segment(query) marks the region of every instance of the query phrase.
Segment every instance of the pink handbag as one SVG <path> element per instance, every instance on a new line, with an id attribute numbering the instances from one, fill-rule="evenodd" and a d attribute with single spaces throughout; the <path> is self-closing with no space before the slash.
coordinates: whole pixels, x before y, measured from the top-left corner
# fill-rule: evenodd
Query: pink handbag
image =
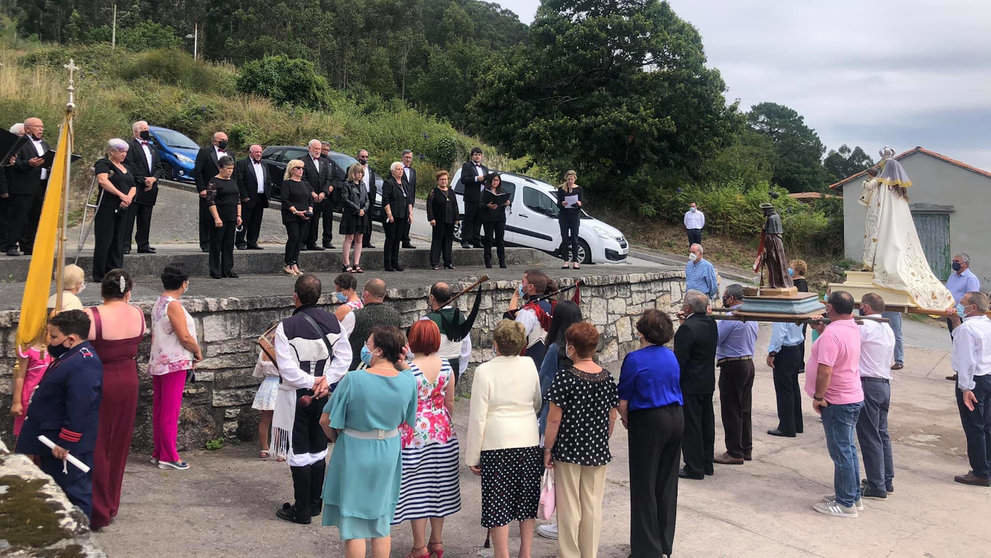
<path id="1" fill-rule="evenodd" d="M 555 492 L 553 472 L 549 469 L 545 469 L 542 482 L 539 504 L 539 510 L 538 514 L 541 519 L 548 520 L 552 519 L 555 515 Z"/>

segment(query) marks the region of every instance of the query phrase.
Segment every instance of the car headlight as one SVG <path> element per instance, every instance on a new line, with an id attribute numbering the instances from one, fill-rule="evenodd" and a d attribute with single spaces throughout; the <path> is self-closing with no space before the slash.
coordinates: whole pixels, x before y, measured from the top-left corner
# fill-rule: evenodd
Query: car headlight
<path id="1" fill-rule="evenodd" d="M 181 162 L 187 164 L 194 164 L 194 160 L 189 157 L 184 155 L 180 153 L 176 153 L 176 158 Z"/>

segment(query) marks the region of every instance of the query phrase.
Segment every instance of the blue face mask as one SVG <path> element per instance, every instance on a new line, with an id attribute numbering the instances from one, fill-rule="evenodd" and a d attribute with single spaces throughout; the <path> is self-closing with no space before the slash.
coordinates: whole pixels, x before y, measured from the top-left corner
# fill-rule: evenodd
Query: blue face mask
<path id="1" fill-rule="evenodd" d="M 335 292 L 334 295 L 338 303 L 345 303 L 347 300 L 347 296 L 342 293 L 338 292 Z"/>
<path id="2" fill-rule="evenodd" d="M 794 272 L 793 268 L 789 267 L 787 270 L 787 272 L 789 276 L 793 276 L 794 274 Z"/>
<path id="3" fill-rule="evenodd" d="M 373 356 L 371 352 L 367 346 L 362 346 L 360 357 L 361 361 L 368 366 L 372 366 L 372 360 Z"/>

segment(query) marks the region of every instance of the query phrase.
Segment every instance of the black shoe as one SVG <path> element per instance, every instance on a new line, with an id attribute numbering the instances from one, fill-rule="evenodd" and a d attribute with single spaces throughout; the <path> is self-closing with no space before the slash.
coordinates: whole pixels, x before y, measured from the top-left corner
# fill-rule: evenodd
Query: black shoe
<path id="1" fill-rule="evenodd" d="M 130 248 L 126 248 L 121 252 L 124 254 L 129 254 L 131 253 L 131 249 Z"/>
<path id="2" fill-rule="evenodd" d="M 453 270 L 455 269 L 455 266 L 452 264 L 445 264 L 444 266 L 446 269 Z"/>
<path id="3" fill-rule="evenodd" d="M 403 242 L 402 244 L 402 248 L 411 249 L 415 249 L 415 246 L 413 245 L 409 242 Z"/>
<path id="4" fill-rule="evenodd" d="M 958 379 L 957 373 L 952 375 L 946 376 L 945 379 L 948 380 L 956 382 Z"/>
<path id="5" fill-rule="evenodd" d="M 363 244 L 362 248 L 376 249 L 377 247 L 372 244 L 368 243 L 369 244 Z"/>
<path id="6" fill-rule="evenodd" d="M 470 245 L 466 243 L 462 243 L 461 246 L 464 249 L 470 249 L 471 247 Z"/>
<path id="7" fill-rule="evenodd" d="M 335 249 L 335 246 L 328 242 L 322 244 L 322 248 L 325 249 L 331 250 Z"/>
<path id="8" fill-rule="evenodd" d="M 7 257 L 8 256 L 15 257 L 20 256 L 20 251 L 16 248 L 9 248 L 6 252 Z"/>
<path id="9" fill-rule="evenodd" d="M 707 476 L 713 476 L 714 474 L 714 469 L 709 469 L 711 470 L 706 470 L 704 474 Z"/>
<path id="10" fill-rule="evenodd" d="M 305 249 L 312 251 L 323 251 L 324 249 L 325 248 L 315 245 L 308 245 Z"/>
<path id="11" fill-rule="evenodd" d="M 485 263 L 485 265 L 486 268 L 491 268 L 493 267 L 491 263 L 492 262 L 489 262 Z"/>
<path id="12" fill-rule="evenodd" d="M 147 247 L 145 248 L 139 248 L 137 252 L 140 253 L 144 253 L 153 254 L 157 252 L 156 248 L 151 247 Z"/>
<path id="13" fill-rule="evenodd" d="M 245 244 L 240 244 L 235 246 L 237 250 L 245 250 L 247 249 L 247 245 Z"/>
<path id="14" fill-rule="evenodd" d="M 263 248 L 256 244 L 254 245 L 250 245 L 246 248 L 249 250 L 263 250 Z"/>
<path id="15" fill-rule="evenodd" d="M 214 274 L 212 273 L 211 272 L 210 277 L 214 279 L 219 279 L 223 278 L 223 276 L 218 274 Z"/>
<path id="16" fill-rule="evenodd" d="M 436 270 L 435 271 L 440 269 L 440 266 L 438 265 L 433 265 L 431 266 L 432 270 Z"/>
<path id="17" fill-rule="evenodd" d="M 226 274 L 226 277 L 231 278 L 238 278 L 239 276 L 236 272 L 232 271 Z"/>
<path id="18" fill-rule="evenodd" d="M 500 262 L 499 267 L 504 269 L 508 267 L 507 266 L 506 263 L 502 262 Z"/>
<path id="19" fill-rule="evenodd" d="M 276 515 L 279 519 L 299 524 L 311 524 L 311 517 L 298 518 L 295 508 L 287 502 L 283 504 L 282 508 L 277 510 Z"/>
<path id="20" fill-rule="evenodd" d="M 397 265 L 393 269 L 394 271 L 401 272 L 405 270 L 405 268 Z"/>
<path id="21" fill-rule="evenodd" d="M 789 434 L 784 432 L 777 429 L 773 429 L 767 431 L 768 434 L 773 436 L 786 437 L 796 437 L 796 435 L 794 434 Z"/>
<path id="22" fill-rule="evenodd" d="M 207 247 L 202 247 L 201 245 L 201 252 L 205 253 L 209 253 L 209 248 Z"/>
<path id="23" fill-rule="evenodd" d="M 700 480 L 704 479 L 704 475 L 700 473 L 692 473 L 688 471 L 683 467 L 679 470 L 678 474 L 679 478 L 689 479 L 696 480 Z"/>
<path id="24" fill-rule="evenodd" d="M 894 484 L 887 484 L 886 487 L 886 492 L 889 493 L 889 494 L 894 492 L 893 485 Z"/>
<path id="25" fill-rule="evenodd" d="M 879 499 L 886 499 L 887 495 L 886 491 L 882 490 L 878 490 L 868 487 L 862 490 L 862 498 Z"/>
<path id="26" fill-rule="evenodd" d="M 394 268 L 387 266 L 384 269 L 384 271 L 389 272 L 391 272 L 395 271 Z"/>

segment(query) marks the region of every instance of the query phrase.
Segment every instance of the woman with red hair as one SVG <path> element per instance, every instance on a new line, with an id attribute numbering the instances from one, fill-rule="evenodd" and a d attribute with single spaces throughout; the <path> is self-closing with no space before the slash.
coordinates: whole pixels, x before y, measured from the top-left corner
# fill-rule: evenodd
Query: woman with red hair
<path id="1" fill-rule="evenodd" d="M 394 525 L 410 519 L 413 538 L 413 547 L 407 558 L 418 558 L 431 556 L 442 557 L 444 552 L 442 540 L 444 517 L 458 512 L 461 508 L 458 463 L 459 447 L 453 426 L 453 411 L 455 388 L 455 375 L 447 360 L 438 356 L 441 339 L 439 328 L 433 321 L 426 319 L 415 322 L 408 336 L 410 350 L 415 355 L 410 369 L 418 383 L 418 406 L 415 424 L 400 426 L 402 441 L 402 475 L 399 498 L 393 520 Z M 425 534 L 428 519 L 431 527 L 429 543 Z"/>

